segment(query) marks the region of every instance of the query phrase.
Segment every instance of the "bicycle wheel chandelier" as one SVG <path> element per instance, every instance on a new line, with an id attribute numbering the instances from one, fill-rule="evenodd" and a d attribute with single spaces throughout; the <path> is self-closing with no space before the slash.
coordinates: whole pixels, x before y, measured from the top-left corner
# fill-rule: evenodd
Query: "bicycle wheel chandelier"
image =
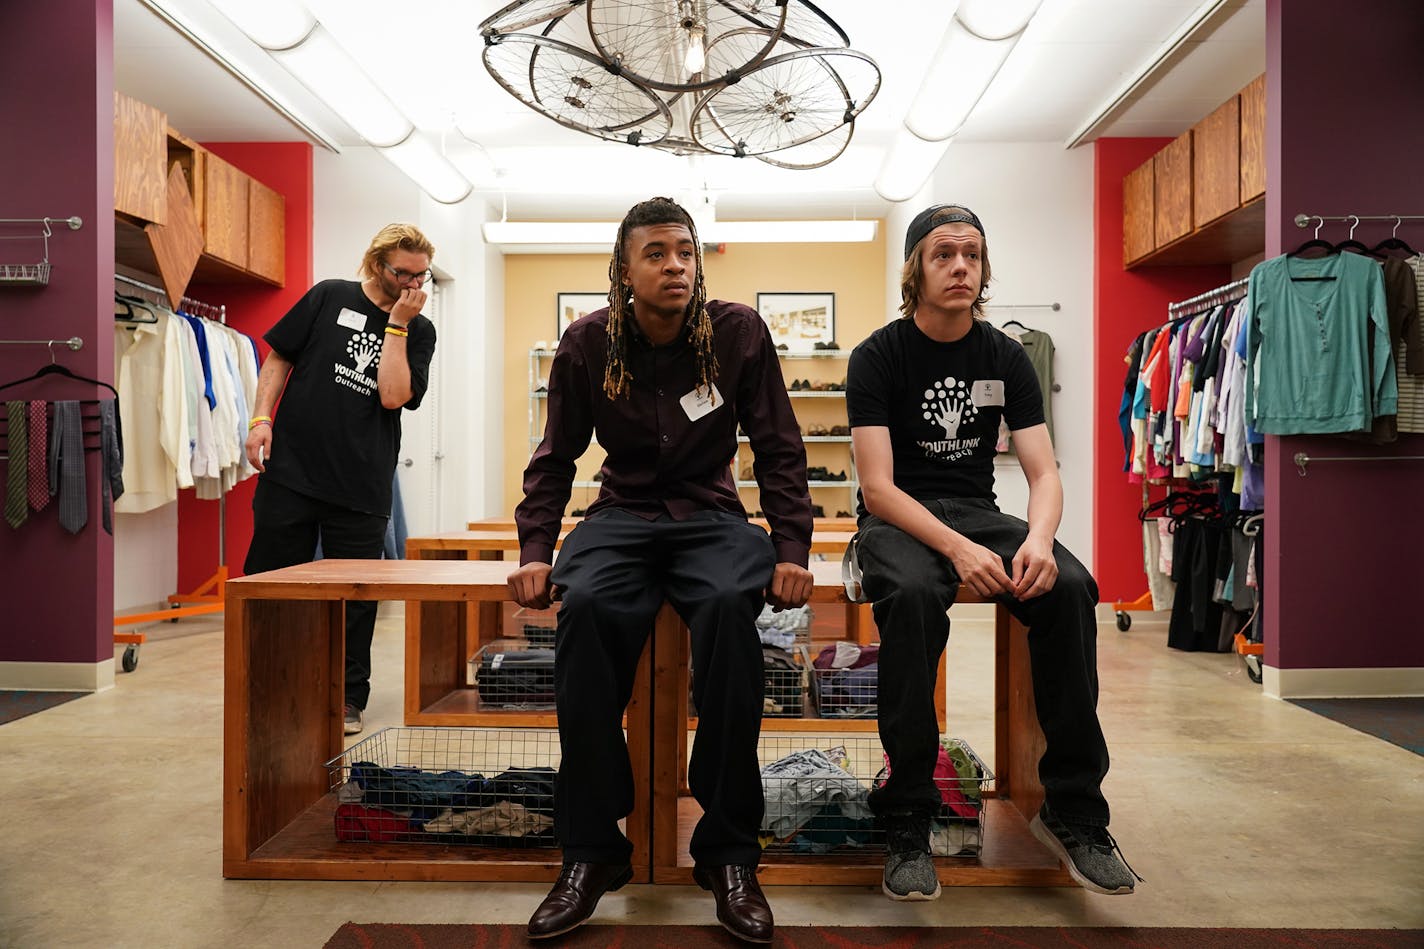
<path id="1" fill-rule="evenodd" d="M 678 154 L 712 154 L 756 158 L 779 167 L 803 169 L 826 165 L 843 153 L 853 134 L 855 119 L 879 92 L 880 71 L 871 57 L 849 48 L 849 39 L 837 24 L 808 0 L 516 0 L 480 24 L 486 69 L 505 90 L 529 107 L 564 126 L 607 140 L 662 149 Z"/>

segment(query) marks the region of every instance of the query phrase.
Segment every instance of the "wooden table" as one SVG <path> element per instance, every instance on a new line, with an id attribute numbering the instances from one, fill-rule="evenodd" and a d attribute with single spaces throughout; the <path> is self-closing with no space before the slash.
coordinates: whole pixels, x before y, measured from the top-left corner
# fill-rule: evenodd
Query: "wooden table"
<path id="1" fill-rule="evenodd" d="M 559 850 L 520 850 L 409 844 L 336 842 L 333 825 L 335 799 L 324 763 L 343 753 L 344 600 L 406 600 L 410 609 L 438 611 L 505 599 L 509 563 L 497 561 L 320 561 L 229 581 L 226 588 L 223 855 L 224 876 L 236 878 L 403 880 L 554 880 L 561 864 Z M 626 832 L 633 843 L 634 881 L 691 883 L 688 843 L 697 805 L 680 793 L 678 772 L 687 760 L 687 634 L 674 612 L 665 605 L 641 660 L 625 722 L 636 793 Z M 1000 607 L 996 622 L 995 787 L 986 803 L 985 849 L 978 859 L 937 858 L 941 881 L 953 885 L 1069 885 L 1070 878 L 1029 834 L 1026 822 L 1043 800 L 1036 767 L 1044 742 L 1034 714 L 1026 632 Z M 762 882 L 876 884 L 881 873 L 879 854 L 797 857 L 768 853 L 762 863 Z M 838 563 L 814 564 L 817 581 L 813 603 L 845 603 Z M 450 625 L 436 622 L 422 624 L 423 636 L 447 637 L 447 649 L 423 649 L 425 655 L 456 653 Z M 426 662 L 415 668 L 415 686 L 424 690 Z"/>

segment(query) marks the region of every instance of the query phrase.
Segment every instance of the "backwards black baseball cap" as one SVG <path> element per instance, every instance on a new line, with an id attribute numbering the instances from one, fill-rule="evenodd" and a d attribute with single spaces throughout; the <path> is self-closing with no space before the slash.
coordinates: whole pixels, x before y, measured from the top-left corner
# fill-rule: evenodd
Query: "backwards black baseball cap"
<path id="1" fill-rule="evenodd" d="M 984 229 L 978 217 L 971 210 L 961 205 L 943 204 L 929 207 L 918 214 L 909 225 L 906 234 L 904 253 L 904 258 L 908 260 L 919 242 L 934 229 L 944 224 L 960 222 L 970 224 L 984 236 Z"/>

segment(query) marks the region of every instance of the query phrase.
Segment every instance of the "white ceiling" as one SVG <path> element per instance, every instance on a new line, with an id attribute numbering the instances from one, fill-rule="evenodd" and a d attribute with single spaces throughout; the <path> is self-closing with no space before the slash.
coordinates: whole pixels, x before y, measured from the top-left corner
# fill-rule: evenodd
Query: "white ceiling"
<path id="1" fill-rule="evenodd" d="M 508 0 L 306 0 L 308 6 L 420 128 L 427 131 L 476 184 L 476 196 L 507 203 L 510 218 L 613 218 L 652 189 L 670 193 L 704 185 L 717 195 L 719 219 L 883 216 L 889 206 L 872 190 L 872 181 L 955 8 L 948 0 L 821 0 L 819 6 L 845 29 L 853 48 L 872 56 L 883 74 L 880 94 L 857 121 L 853 141 L 843 156 L 821 170 L 788 172 L 752 159 L 709 157 L 693 160 L 595 139 L 560 127 L 517 102 L 490 79 L 480 60 L 479 23 Z M 1209 23 L 1098 125 L 1092 136 L 1175 136 L 1193 124 L 1265 69 L 1265 0 L 1045 0 L 996 79 L 954 141 L 958 143 L 1067 142 L 1118 96 L 1181 28 L 1214 7 Z M 349 128 L 204 0 L 115 0 L 115 88 L 167 112 L 171 126 L 200 141 L 311 141 L 340 148 L 361 143 Z M 207 43 L 202 50 L 158 10 Z M 298 118 L 295 125 L 252 87 Z"/>

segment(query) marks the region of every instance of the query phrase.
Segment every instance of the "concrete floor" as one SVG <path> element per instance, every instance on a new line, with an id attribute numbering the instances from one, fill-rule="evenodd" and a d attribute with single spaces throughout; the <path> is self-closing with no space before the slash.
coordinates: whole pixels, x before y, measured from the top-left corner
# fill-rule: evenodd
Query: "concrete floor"
<path id="1" fill-rule="evenodd" d="M 1100 897 L 1075 889 L 949 888 L 937 903 L 896 904 L 869 887 L 774 887 L 768 892 L 779 924 L 1108 926 L 1424 928 L 1424 758 L 1260 693 L 1233 655 L 1182 654 L 1165 648 L 1165 623 L 1140 613 L 1129 633 L 1119 633 L 1108 618 L 1100 627 L 1101 716 L 1115 761 L 1104 788 L 1113 807 L 1113 831 L 1134 868 L 1147 880 L 1129 897 Z M 152 628 L 136 673 L 119 676 L 117 686 L 0 727 L 0 797 L 8 820 L 0 839 L 0 947 L 320 947 L 343 922 L 525 922 L 545 891 L 544 885 L 229 881 L 220 876 L 223 640 L 218 622 L 200 619 Z M 951 641 L 950 730 L 991 761 L 991 628 L 982 616 L 957 612 Z M 594 922 L 713 924 L 711 897 L 692 887 L 631 886 L 604 899 Z M 384 608 L 377 630 L 375 679 L 366 732 L 399 723 L 403 626 L 398 611 Z"/>

